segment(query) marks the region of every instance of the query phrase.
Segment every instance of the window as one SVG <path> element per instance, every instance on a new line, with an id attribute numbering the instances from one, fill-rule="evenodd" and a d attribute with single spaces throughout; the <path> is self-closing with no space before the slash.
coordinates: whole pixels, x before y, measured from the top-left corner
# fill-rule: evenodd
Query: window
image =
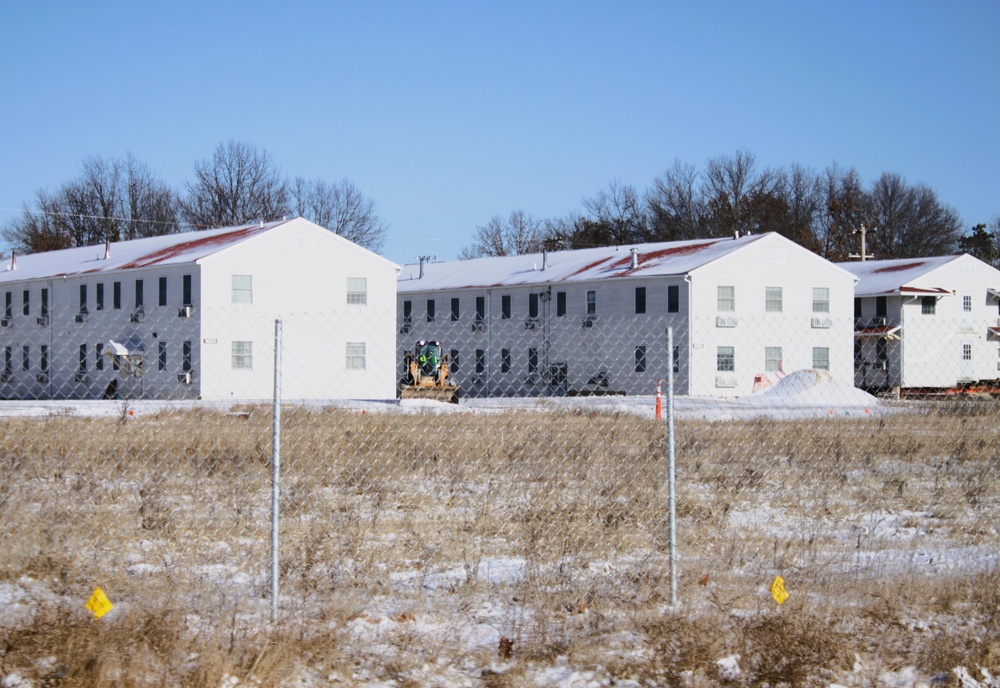
<path id="1" fill-rule="evenodd" d="M 968 312 L 972 311 L 972 295 L 963 295 L 963 311 Z"/>
<path id="2" fill-rule="evenodd" d="M 501 373 L 509 373 L 511 368 L 511 351 L 507 348 L 503 348 L 501 351 Z"/>
<path id="3" fill-rule="evenodd" d="M 97 283 L 95 290 L 95 310 L 100 311 L 104 309 L 104 283 Z"/>
<path id="4" fill-rule="evenodd" d="M 829 288 L 821 287 L 814 287 L 812 290 L 812 311 L 815 313 L 829 313 L 830 311 Z"/>
<path id="5" fill-rule="evenodd" d="M 403 303 L 403 325 L 408 326 L 412 324 L 412 302 L 406 299 Z"/>
<path id="6" fill-rule="evenodd" d="M 862 318 L 862 299 L 858 298 L 854 298 L 854 318 L 859 322 Z"/>
<path id="7" fill-rule="evenodd" d="M 878 363 L 885 363 L 888 358 L 888 340 L 883 337 L 876 340 L 876 359 Z"/>
<path id="8" fill-rule="evenodd" d="M 45 318 L 49 317 L 49 290 L 46 288 L 41 289 L 40 317 Z"/>
<path id="9" fill-rule="evenodd" d="M 95 370 L 104 370 L 104 359 L 102 351 L 104 345 L 102 341 L 95 344 Z"/>
<path id="10" fill-rule="evenodd" d="M 511 295 L 501 295 L 501 319 L 511 319 Z"/>
<path id="11" fill-rule="evenodd" d="M 485 297 L 476 297 L 476 323 L 483 323 L 485 320 Z"/>
<path id="12" fill-rule="evenodd" d="M 347 305 L 354 305 L 367 306 L 367 278 L 361 277 L 348 277 L 346 288 L 346 301 Z"/>
<path id="13" fill-rule="evenodd" d="M 855 339 L 854 344 L 854 365 L 856 369 L 861 368 L 864 362 L 864 358 L 862 342 L 858 339 Z"/>
<path id="14" fill-rule="evenodd" d="M 921 313 L 925 315 L 934 315 L 936 312 L 936 305 L 937 301 L 935 297 L 931 296 L 926 296 L 921 298 Z"/>
<path id="15" fill-rule="evenodd" d="M 735 356 L 734 347 L 730 346 L 721 346 L 717 348 L 717 370 L 721 372 L 735 372 Z"/>
<path id="16" fill-rule="evenodd" d="M 460 318 L 460 298 L 451 298 L 451 312 L 450 316 L 452 321 L 458 321 Z"/>
<path id="17" fill-rule="evenodd" d="M 485 372 L 486 362 L 486 357 L 484 349 L 476 349 L 476 361 L 475 370 L 477 374 L 482 374 Z"/>
<path id="18" fill-rule="evenodd" d="M 113 283 L 113 309 L 118 310 L 122 309 L 122 296 L 121 283 L 117 281 Z"/>
<path id="19" fill-rule="evenodd" d="M 528 318 L 538 318 L 539 314 L 539 294 L 534 292 L 529 294 L 528 313 Z"/>
<path id="20" fill-rule="evenodd" d="M 968 343 L 962 343 L 962 361 L 972 361 L 972 345 Z"/>
<path id="21" fill-rule="evenodd" d="M 829 356 L 829 347 L 814 347 L 812 350 L 812 365 L 813 369 L 822 370 L 829 370 L 830 365 Z"/>
<path id="22" fill-rule="evenodd" d="M 566 315 L 567 311 L 566 292 L 556 292 L 556 313 L 557 317 L 561 317 Z"/>
<path id="23" fill-rule="evenodd" d="M 346 342 L 346 370 L 366 370 L 366 343 L 362 342 Z"/>
<path id="24" fill-rule="evenodd" d="M 193 347 L 192 342 L 188 340 L 183 342 L 182 347 L 182 372 L 190 372 L 193 367 Z"/>
<path id="25" fill-rule="evenodd" d="M 779 372 L 782 368 L 782 347 L 765 347 L 765 372 Z"/>
<path id="26" fill-rule="evenodd" d="M 12 346 L 6 346 L 4 356 L 4 369 L 3 373 L 5 378 L 9 379 L 13 374 L 12 351 Z"/>
<path id="27" fill-rule="evenodd" d="M 876 319 L 885 319 L 887 316 L 887 297 L 881 296 L 876 298 Z"/>
<path id="28" fill-rule="evenodd" d="M 167 306 L 168 284 L 168 279 L 166 276 L 158 277 L 158 304 L 161 308 Z"/>
<path id="29" fill-rule="evenodd" d="M 5 292 L 5 305 L 4 318 L 8 319 L 12 319 L 12 292 Z"/>
<path id="30" fill-rule="evenodd" d="M 457 373 L 459 370 L 459 350 L 455 349 L 451 349 L 449 358 L 450 364 L 450 369 L 449 369 L 451 373 Z"/>
<path id="31" fill-rule="evenodd" d="M 636 345 L 634 353 L 635 372 L 641 373 L 646 371 L 646 345 Z"/>
<path id="32" fill-rule="evenodd" d="M 87 371 L 88 358 L 87 349 L 87 344 L 81 344 L 79 349 L 78 372 L 83 373 Z"/>
<path id="33" fill-rule="evenodd" d="M 88 312 L 87 307 L 87 285 L 82 283 L 79 287 L 79 313 L 84 314 Z"/>
<path id="34" fill-rule="evenodd" d="M 538 356 L 538 348 L 528 348 L 528 373 L 533 374 L 537 373 L 539 361 Z"/>
<path id="35" fill-rule="evenodd" d="M 41 345 L 40 350 L 40 371 L 44 373 L 48 372 L 49 366 L 49 349 L 47 345 Z"/>
<path id="36" fill-rule="evenodd" d="M 29 345 L 24 345 L 22 348 L 22 370 L 26 371 L 30 370 L 30 349 Z"/>
<path id="37" fill-rule="evenodd" d="M 24 290 L 22 297 L 22 309 L 23 315 L 27 316 L 30 315 L 30 290 Z"/>
<path id="38" fill-rule="evenodd" d="M 587 315 L 590 316 L 596 315 L 596 291 L 592 290 L 587 290 Z"/>
<path id="39" fill-rule="evenodd" d="M 782 312 L 783 308 L 782 297 L 782 287 L 766 287 L 765 302 L 765 308 L 766 312 Z"/>
<path id="40" fill-rule="evenodd" d="M 673 349 L 673 373 L 680 373 L 680 345 L 675 345 Z"/>
<path id="41" fill-rule="evenodd" d="M 162 341 L 158 343 L 158 370 L 167 370 L 167 343 Z"/>
<path id="42" fill-rule="evenodd" d="M 252 275 L 231 275 L 231 304 L 253 304 L 253 279 Z"/>
<path id="43" fill-rule="evenodd" d="M 428 299 L 426 302 L 426 318 L 427 322 L 434 322 L 436 314 L 435 299 Z"/>
<path id="44" fill-rule="evenodd" d="M 231 346 L 231 364 L 233 369 L 253 369 L 253 352 L 252 341 L 232 341 Z"/>
<path id="45" fill-rule="evenodd" d="M 725 286 L 721 285 L 717 287 L 717 310 L 720 312 L 735 312 L 735 286 Z"/>
<path id="46" fill-rule="evenodd" d="M 135 282 L 135 305 L 134 303 L 136 311 L 144 309 L 144 283 L 142 279 L 137 279 Z"/>
<path id="47" fill-rule="evenodd" d="M 646 287 L 635 287 L 635 314 L 646 314 Z"/>
<path id="48" fill-rule="evenodd" d="M 679 293 L 680 287 L 677 285 L 668 285 L 668 296 L 667 313 L 679 313 L 679 306 L 680 298 Z"/>

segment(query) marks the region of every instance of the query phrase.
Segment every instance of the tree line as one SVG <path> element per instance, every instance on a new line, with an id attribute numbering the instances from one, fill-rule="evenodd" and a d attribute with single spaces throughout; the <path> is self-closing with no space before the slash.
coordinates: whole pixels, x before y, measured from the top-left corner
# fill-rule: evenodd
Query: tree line
<path id="1" fill-rule="evenodd" d="M 923 184 L 910 185 L 899 174 L 886 172 L 867 185 L 855 169 L 833 165 L 818 174 L 796 164 L 788 169 L 759 168 L 752 153 L 742 150 L 733 155 L 710 158 L 702 169 L 677 161 L 642 192 L 617 180 L 582 202 L 582 209 L 559 218 L 539 219 L 517 209 L 507 217 L 497 216 L 476 229 L 473 242 L 462 250 L 460 258 L 509 255 L 559 249 L 732 236 L 736 234 L 776 232 L 830 260 L 843 262 L 860 251 L 860 228 L 866 227 L 867 254 L 878 259 L 905 258 L 967 252 L 1000 268 L 1000 215 L 989 225 L 977 224 L 966 233 L 957 212 L 939 200 L 934 190 Z"/>
<path id="2" fill-rule="evenodd" d="M 106 239 L 121 241 L 215 227 L 235 226 L 290 217 L 301 216 L 371 250 L 380 251 L 388 228 L 375 211 L 375 204 L 348 179 L 330 183 L 322 179 L 285 178 L 269 153 L 244 142 L 219 143 L 211 158 L 194 163 L 193 177 L 186 182 L 182 193 L 170 187 L 143 162 L 130 155 L 123 159 L 88 158 L 82 163 L 79 175 L 53 192 L 38 189 L 32 203 L 25 202 L 19 215 L 5 225 L 1 234 L 18 252 L 31 253 L 104 243 Z"/>

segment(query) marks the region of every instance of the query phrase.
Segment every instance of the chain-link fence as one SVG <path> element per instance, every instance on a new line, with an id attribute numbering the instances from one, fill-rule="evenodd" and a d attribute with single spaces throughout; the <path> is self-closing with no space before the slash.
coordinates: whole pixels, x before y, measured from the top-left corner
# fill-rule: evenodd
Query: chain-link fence
<path id="1" fill-rule="evenodd" d="M 960 323 L 954 332 L 832 320 L 795 328 L 766 320 L 609 319 L 564 330 L 526 326 L 435 333 L 460 403 L 395 398 L 400 386 L 414 383 L 403 361 L 424 333 L 404 332 L 396 342 L 374 341 L 362 323 L 349 326 L 318 313 L 281 317 L 280 423 L 274 423 L 275 322 L 268 319 L 218 323 L 206 315 L 107 334 L 39 331 L 6 346 L 0 553 L 4 673 L 83 685 L 218 685 L 257 684 L 504 685 L 560 683 L 570 674 L 597 685 L 676 685 L 727 680 L 750 685 L 877 684 L 882 671 L 910 665 L 927 678 L 956 666 L 1000 668 L 1000 506 L 995 323 Z M 271 569 L 275 428 L 281 435 L 277 569 Z M 83 607 L 98 585 L 116 608 L 98 622 Z M 676 462 L 676 523 L 670 515 L 670 438 Z M 770 587 L 780 575 L 789 596 L 780 606 Z M 671 544 L 676 546 L 677 592 L 671 590 Z"/>

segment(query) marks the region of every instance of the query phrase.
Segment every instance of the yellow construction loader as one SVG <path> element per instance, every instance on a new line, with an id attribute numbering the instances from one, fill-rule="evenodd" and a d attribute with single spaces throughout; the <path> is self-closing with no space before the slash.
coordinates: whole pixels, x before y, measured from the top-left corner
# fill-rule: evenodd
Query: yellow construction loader
<path id="1" fill-rule="evenodd" d="M 458 403 L 458 386 L 449 383 L 449 365 L 448 356 L 444 353 L 440 341 L 417 341 L 413 352 L 405 354 L 406 373 L 401 385 L 401 399 L 431 399 L 448 403 Z"/>

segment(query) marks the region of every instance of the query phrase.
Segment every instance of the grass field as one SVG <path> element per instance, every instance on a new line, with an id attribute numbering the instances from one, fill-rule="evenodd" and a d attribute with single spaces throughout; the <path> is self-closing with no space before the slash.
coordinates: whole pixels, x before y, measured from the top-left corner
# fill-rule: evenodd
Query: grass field
<path id="1" fill-rule="evenodd" d="M 283 415 L 280 592 L 277 623 L 270 624 L 271 419 L 268 409 L 188 410 L 115 418 L 10 418 L 0 428 L 4 476 L 0 494 L 0 672 L 5 686 L 552 685 L 917 685 L 920 681 L 959 685 L 955 667 L 1000 673 L 1000 445 L 995 402 L 973 402 L 916 408 L 878 417 L 808 420 L 680 421 L 677 426 L 678 604 L 671 606 L 666 442 L 663 424 L 630 414 L 553 409 L 436 415 L 290 407 Z M 97 585 L 107 592 L 116 609 L 97 621 L 83 607 Z M 779 574 L 791 597 L 780 607 L 767 589 Z"/>

